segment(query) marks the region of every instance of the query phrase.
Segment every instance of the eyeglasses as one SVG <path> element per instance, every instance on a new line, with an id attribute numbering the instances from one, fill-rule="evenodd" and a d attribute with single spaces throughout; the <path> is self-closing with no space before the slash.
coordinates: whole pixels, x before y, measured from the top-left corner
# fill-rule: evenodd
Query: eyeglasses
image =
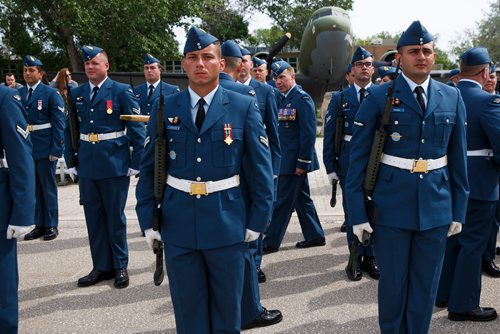
<path id="1" fill-rule="evenodd" d="M 361 68 L 365 66 L 368 68 L 369 68 L 374 64 L 371 62 L 355 62 L 354 65 L 356 67 Z"/>

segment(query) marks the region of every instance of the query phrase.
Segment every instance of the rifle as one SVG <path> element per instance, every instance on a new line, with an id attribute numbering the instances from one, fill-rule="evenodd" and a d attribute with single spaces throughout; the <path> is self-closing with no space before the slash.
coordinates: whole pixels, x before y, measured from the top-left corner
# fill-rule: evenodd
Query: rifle
<path id="1" fill-rule="evenodd" d="M 150 116 L 146 115 L 120 115 L 120 120 L 128 121 L 141 122 L 148 123 Z"/>
<path id="2" fill-rule="evenodd" d="M 369 222 L 373 222 L 377 215 L 377 208 L 371 197 L 375 186 L 379 168 L 385 140 L 387 134 L 385 128 L 389 123 L 390 113 L 392 105 L 392 98 L 401 63 L 398 61 L 396 69 L 396 76 L 393 81 L 387 92 L 387 97 L 384 112 L 382 116 L 379 120 L 379 126 L 375 132 L 364 180 L 365 207 Z"/>
<path id="3" fill-rule="evenodd" d="M 342 85 L 340 88 L 340 102 L 339 111 L 335 120 L 335 128 L 334 151 L 334 165 L 336 166 L 336 170 L 338 170 L 339 159 L 340 153 L 341 144 L 343 139 L 344 119 L 343 105 L 344 95 Z M 330 202 L 330 206 L 333 208 L 336 204 L 336 200 L 337 188 L 338 180 L 333 180 L 332 185 L 332 192 Z"/>
<path id="4" fill-rule="evenodd" d="M 356 270 L 359 266 L 359 260 L 358 249 L 360 245 L 368 246 L 370 242 L 370 234 L 364 230 L 363 233 L 361 243 L 358 238 L 358 237 L 354 235 L 354 239 L 350 248 L 350 254 L 349 258 L 348 263 L 345 269 L 346 272 L 349 277 L 356 277 Z M 360 276 L 357 280 L 361 279 Z"/>
<path id="5" fill-rule="evenodd" d="M 79 129 L 79 123 L 75 106 L 70 94 L 71 92 L 71 88 L 69 84 L 66 85 L 67 91 L 67 99 L 68 111 L 68 117 L 70 129 L 71 145 L 73 152 L 71 159 L 69 167 L 73 167 L 78 168 L 78 152 L 80 136 Z M 78 178 L 75 176 L 75 183 L 78 183 Z"/>
<path id="6" fill-rule="evenodd" d="M 167 175 L 166 176 L 167 162 L 166 158 L 168 149 L 166 140 L 164 137 L 165 128 L 164 127 L 164 117 L 163 113 L 164 103 L 164 97 L 162 89 L 162 83 L 160 80 L 160 93 L 158 110 L 157 115 L 157 132 L 155 140 L 154 181 L 154 192 L 155 206 L 153 214 L 153 231 L 160 231 L 161 227 L 162 211 L 162 205 L 165 186 Z M 163 260 L 163 242 L 158 240 L 154 240 L 153 245 L 153 251 L 156 256 L 156 266 L 154 276 L 154 284 L 157 286 L 161 285 L 164 277 Z"/>

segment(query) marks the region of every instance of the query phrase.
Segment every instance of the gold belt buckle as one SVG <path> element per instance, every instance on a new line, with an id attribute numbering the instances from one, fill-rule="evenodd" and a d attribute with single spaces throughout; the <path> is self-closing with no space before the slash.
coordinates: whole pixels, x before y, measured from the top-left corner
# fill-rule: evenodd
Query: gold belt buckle
<path id="1" fill-rule="evenodd" d="M 192 182 L 190 186 L 190 195 L 208 195 L 206 188 L 206 183 L 196 183 Z"/>
<path id="2" fill-rule="evenodd" d="M 90 133 L 88 136 L 89 143 L 90 142 L 95 143 L 99 142 L 98 134 Z"/>
<path id="3" fill-rule="evenodd" d="M 29 124 L 28 125 L 28 130 L 29 132 L 33 132 L 33 125 Z"/>
<path id="4" fill-rule="evenodd" d="M 428 173 L 427 162 L 427 160 L 414 160 L 413 165 L 413 169 L 412 167 L 411 173 Z"/>

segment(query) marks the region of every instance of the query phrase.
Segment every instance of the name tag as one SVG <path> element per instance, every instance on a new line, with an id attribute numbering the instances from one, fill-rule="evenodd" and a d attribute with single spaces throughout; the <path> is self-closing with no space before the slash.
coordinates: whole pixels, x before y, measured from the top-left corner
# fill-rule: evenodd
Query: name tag
<path id="1" fill-rule="evenodd" d="M 167 125 L 167 130 L 180 130 L 180 126 L 177 126 Z"/>
<path id="2" fill-rule="evenodd" d="M 403 112 L 406 110 L 403 108 L 392 108 L 391 112 Z"/>

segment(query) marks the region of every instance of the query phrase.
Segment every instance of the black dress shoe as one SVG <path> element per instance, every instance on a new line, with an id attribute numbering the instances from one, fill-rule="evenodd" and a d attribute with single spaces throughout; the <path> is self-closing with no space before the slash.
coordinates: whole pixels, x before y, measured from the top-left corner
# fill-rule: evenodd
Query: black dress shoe
<path id="1" fill-rule="evenodd" d="M 482 264 L 482 271 L 488 275 L 495 278 L 499 278 L 500 276 L 500 269 L 495 263 L 492 259 L 491 261 L 483 261 Z"/>
<path id="2" fill-rule="evenodd" d="M 347 229 L 346 222 L 343 222 L 343 223 L 340 228 L 340 232 L 345 233 L 347 232 Z"/>
<path id="3" fill-rule="evenodd" d="M 264 246 L 262 252 L 263 256 L 264 255 L 277 252 L 279 251 L 279 248 L 277 248 L 269 246 Z"/>
<path id="4" fill-rule="evenodd" d="M 24 236 L 24 240 L 33 240 L 41 237 L 44 236 L 45 231 L 45 227 L 35 226 L 33 230 L 28 233 Z"/>
<path id="5" fill-rule="evenodd" d="M 496 247 L 496 255 L 500 255 L 500 247 Z"/>
<path id="6" fill-rule="evenodd" d="M 86 287 L 94 285 L 104 280 L 108 280 L 114 278 L 114 276 L 113 272 L 104 272 L 93 269 L 88 275 L 83 277 L 78 280 L 78 286 L 81 287 Z"/>
<path id="7" fill-rule="evenodd" d="M 497 318 L 497 311 L 493 308 L 489 307 L 481 308 L 483 307 L 478 307 L 472 311 L 461 313 L 449 312 L 448 318 L 453 321 L 467 321 L 465 320 L 474 321 L 491 321 Z"/>
<path id="8" fill-rule="evenodd" d="M 436 301 L 435 304 L 436 307 L 441 308 L 447 308 L 448 306 L 448 302 L 446 301 Z"/>
<path id="9" fill-rule="evenodd" d="M 128 274 L 127 269 L 123 268 L 125 269 L 120 269 L 116 270 L 115 276 L 115 280 L 114 284 L 115 288 L 121 289 L 122 288 L 126 288 L 129 284 L 129 278 Z"/>
<path id="10" fill-rule="evenodd" d="M 43 239 L 47 241 L 55 239 L 58 235 L 58 228 L 56 227 L 52 227 L 50 228 L 46 228 L 45 231 Z"/>
<path id="11" fill-rule="evenodd" d="M 296 248 L 307 248 L 321 246 L 325 246 L 326 244 L 324 236 L 323 238 L 311 240 L 307 240 L 301 241 L 296 243 Z"/>
<path id="12" fill-rule="evenodd" d="M 362 276 L 361 265 L 361 260 L 358 261 L 358 265 L 356 268 L 352 268 L 350 271 L 348 265 L 345 269 L 348 279 L 352 281 L 357 281 L 361 280 Z"/>
<path id="13" fill-rule="evenodd" d="M 380 279 L 380 272 L 377 265 L 375 258 L 376 257 L 372 257 L 364 256 L 361 265 L 361 270 L 362 270 L 368 273 L 370 277 L 376 280 Z"/>
<path id="14" fill-rule="evenodd" d="M 262 268 L 257 268 L 258 282 L 261 283 L 267 282 L 266 281 L 266 277 L 265 273 L 260 269 Z"/>
<path id="15" fill-rule="evenodd" d="M 273 325 L 280 322 L 283 318 L 281 311 L 277 310 L 267 310 L 267 309 L 263 307 L 263 310 L 256 319 L 247 324 L 242 325 L 241 329 L 249 329 L 257 327 L 263 327 Z"/>

